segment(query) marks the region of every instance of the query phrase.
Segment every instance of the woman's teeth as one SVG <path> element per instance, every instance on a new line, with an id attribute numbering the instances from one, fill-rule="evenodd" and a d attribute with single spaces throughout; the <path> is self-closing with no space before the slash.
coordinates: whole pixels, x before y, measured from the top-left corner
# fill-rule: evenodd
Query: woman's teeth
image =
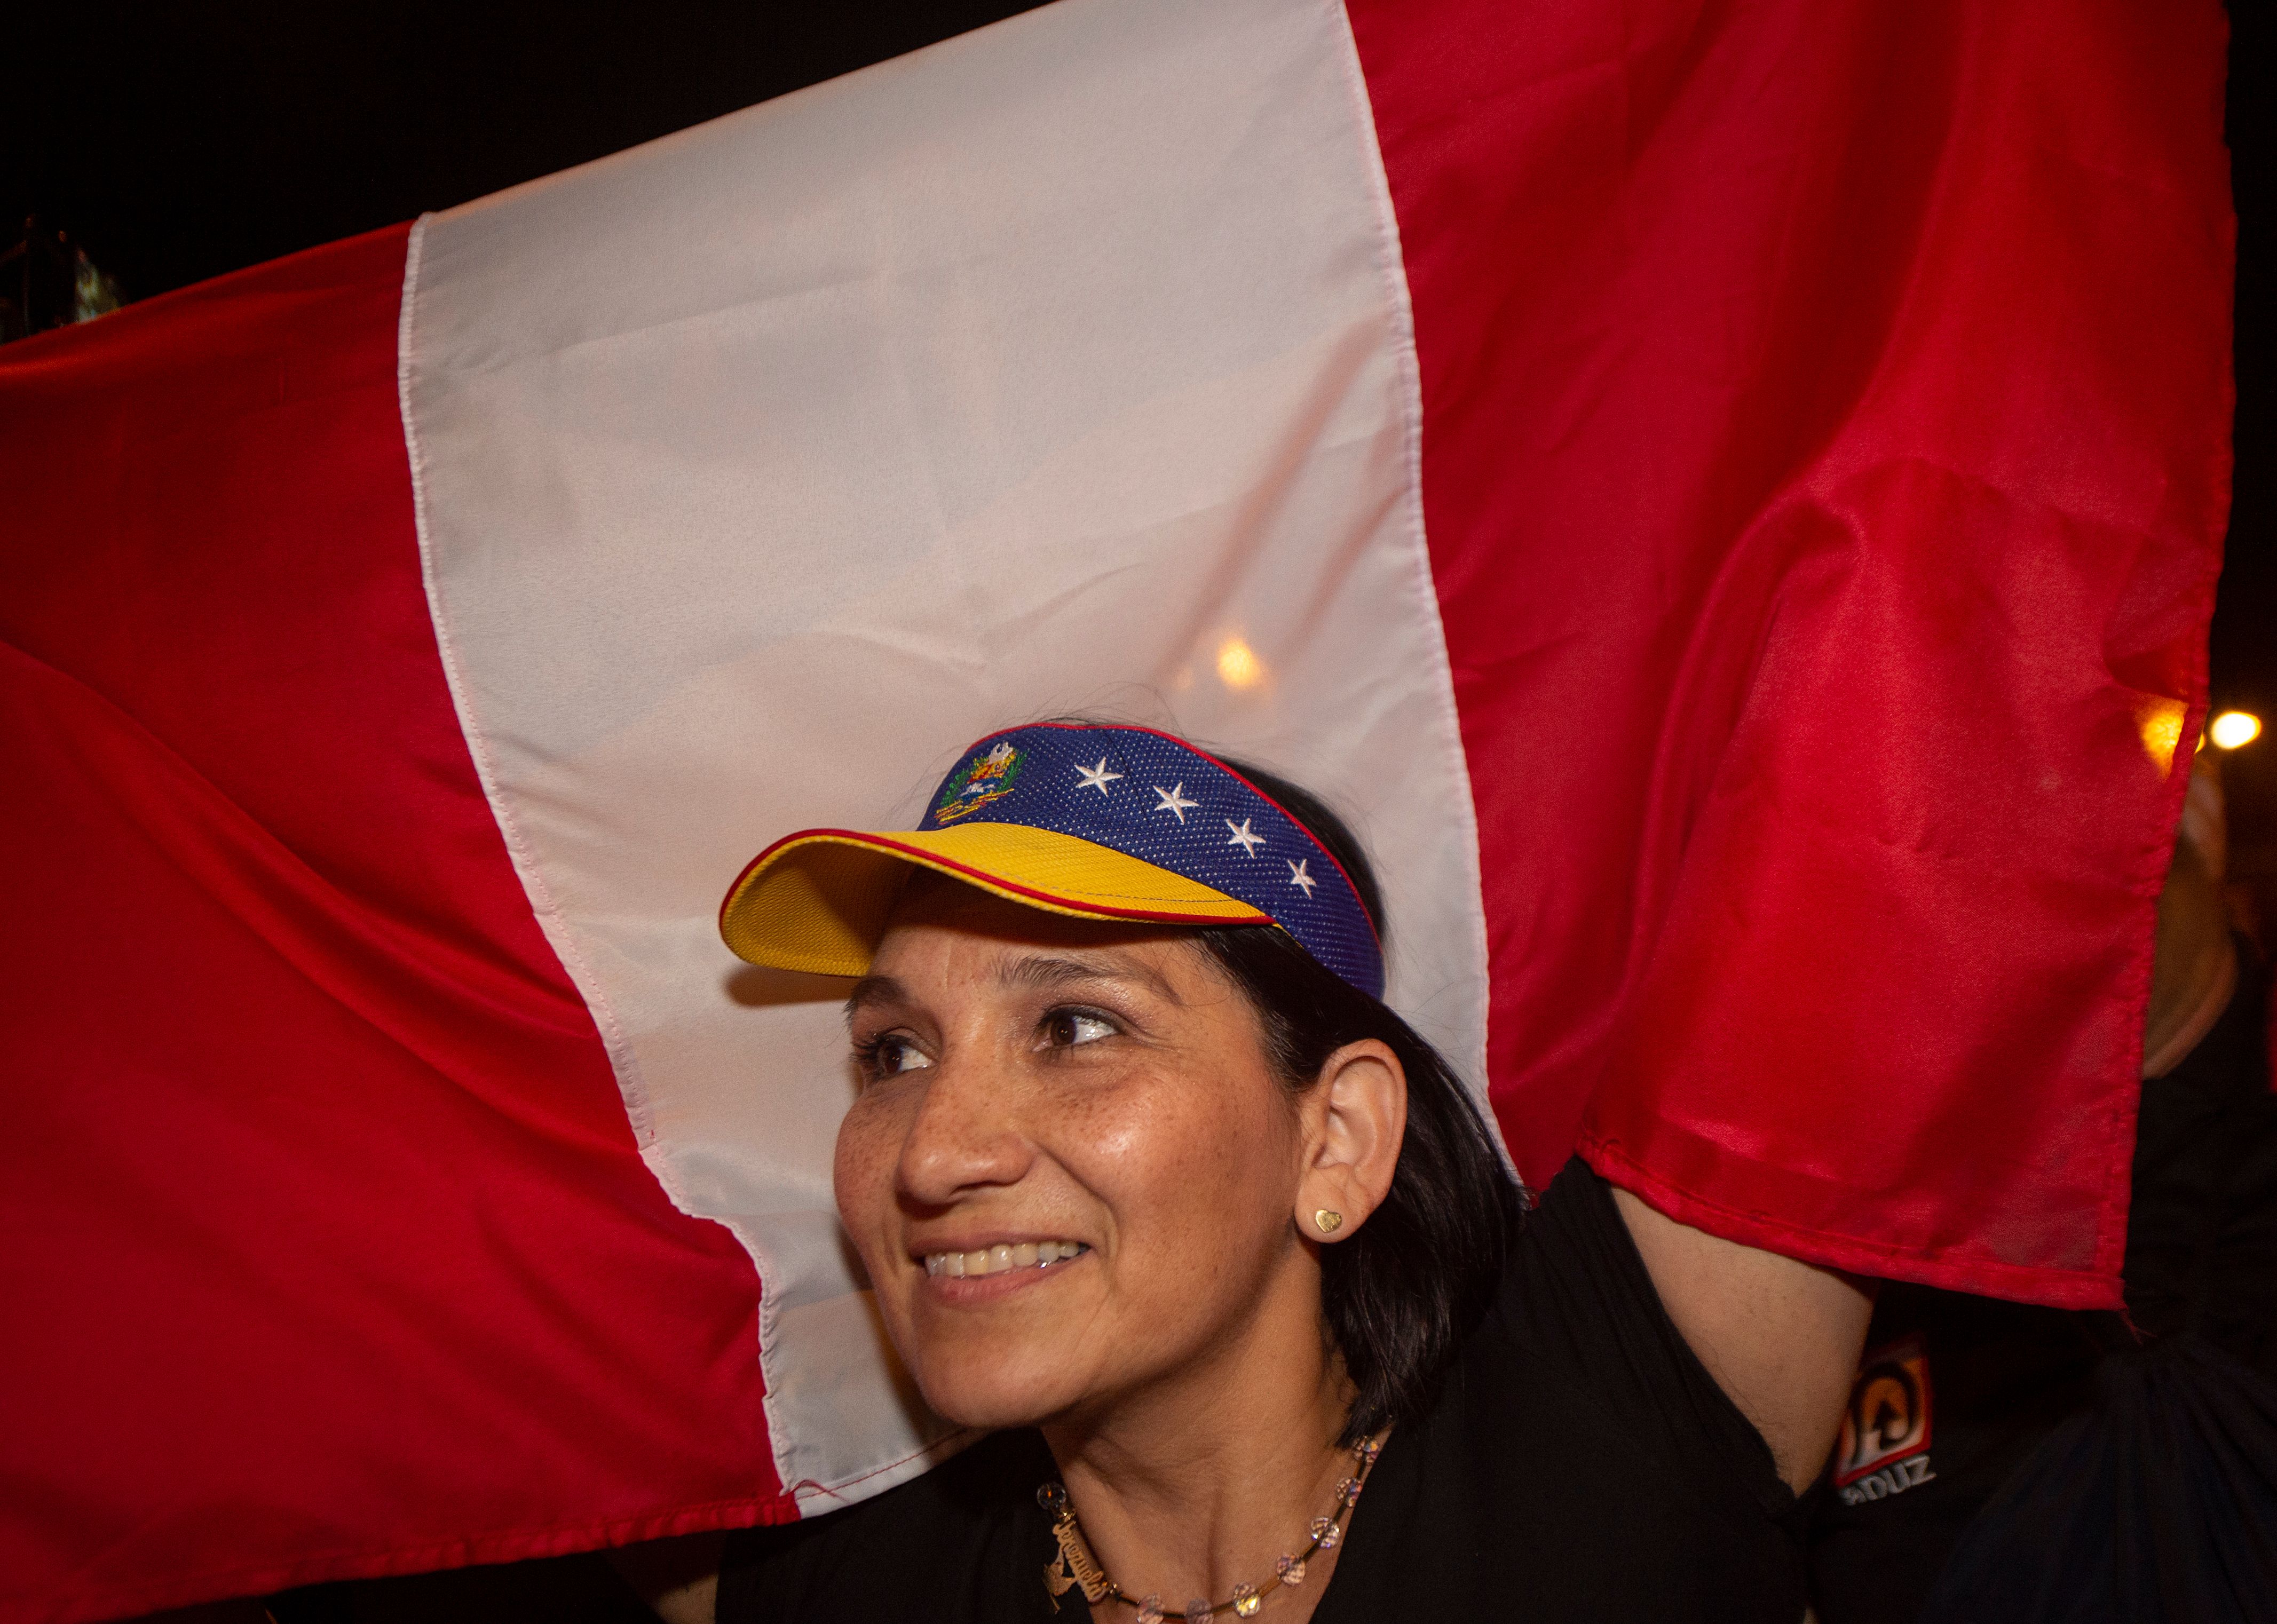
<path id="1" fill-rule="evenodd" d="M 1050 1240 L 1000 1245 L 970 1252 L 940 1252 L 925 1254 L 926 1274 L 931 1277 L 985 1277 L 1017 1268 L 1047 1266 L 1073 1258 L 1089 1248 L 1080 1243 Z"/>

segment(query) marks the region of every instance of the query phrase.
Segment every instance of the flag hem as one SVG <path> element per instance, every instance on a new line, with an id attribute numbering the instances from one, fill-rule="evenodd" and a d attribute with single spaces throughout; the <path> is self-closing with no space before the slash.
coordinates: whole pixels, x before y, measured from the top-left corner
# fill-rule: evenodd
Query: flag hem
<path id="1" fill-rule="evenodd" d="M 1654 1173 L 1601 1134 L 1584 1132 L 1576 1144 L 1577 1154 L 1605 1179 L 1639 1196 L 1664 1216 L 1724 1239 L 1836 1270 L 1870 1277 L 1898 1279 L 1973 1294 L 2002 1296 L 2063 1309 L 2113 1309 L 2123 1306 L 2117 1273 L 2007 1263 L 1983 1257 L 1961 1257 L 1922 1245 L 1879 1242 L 1799 1225 L 1707 1200 Z"/>

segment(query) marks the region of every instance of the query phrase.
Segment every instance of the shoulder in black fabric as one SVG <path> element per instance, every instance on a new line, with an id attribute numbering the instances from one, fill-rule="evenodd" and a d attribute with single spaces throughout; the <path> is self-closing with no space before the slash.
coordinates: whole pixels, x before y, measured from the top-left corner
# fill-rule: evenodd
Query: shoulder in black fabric
<path id="1" fill-rule="evenodd" d="M 2094 1407 L 2057 1427 L 1963 1533 L 1919 1619 L 1923 1624 L 2065 1624 L 2090 1620 L 2117 1624 L 2262 1624 L 2277 1597 L 2277 1388 L 2226 1353 L 2188 1334 L 2102 1362 Z"/>
<path id="2" fill-rule="evenodd" d="M 1055 1618 L 1042 1580 L 1055 1545 L 1033 1498 L 1038 1485 L 1057 1475 L 1048 1452 L 1033 1430 L 994 1434 L 920 1478 L 855 1506 L 780 1529 L 748 1530 L 731 1536 L 723 1555 L 717 1620 L 724 1624 L 1041 1624 Z"/>
<path id="3" fill-rule="evenodd" d="M 1314 1624 L 1357 1624 L 1386 1618 L 1561 1621 L 1675 1619 L 1794 1624 L 1805 1605 L 1790 1495 L 1779 1481 L 1768 1447 L 1714 1384 L 1667 1318 L 1603 1183 L 1576 1160 L 1552 1184 L 1521 1235 L 1500 1303 L 1473 1336 L 1431 1414 L 1388 1442 Z"/>

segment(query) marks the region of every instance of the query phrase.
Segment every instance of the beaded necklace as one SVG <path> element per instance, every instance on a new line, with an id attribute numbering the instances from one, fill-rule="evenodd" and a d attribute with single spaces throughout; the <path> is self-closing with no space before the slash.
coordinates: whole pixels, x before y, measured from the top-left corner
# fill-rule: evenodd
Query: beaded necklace
<path id="1" fill-rule="evenodd" d="M 1330 1513 L 1314 1518 L 1308 1526 L 1309 1542 L 1301 1551 L 1279 1556 L 1275 1575 L 1260 1584 L 1237 1583 L 1227 1600 L 1214 1604 L 1201 1597 L 1190 1600 L 1178 1616 L 1188 1624 L 1200 1624 L 1220 1613 L 1230 1612 L 1245 1620 L 1257 1615 L 1266 1595 L 1277 1587 L 1302 1585 L 1309 1560 L 1319 1552 L 1335 1549 L 1343 1536 L 1344 1526 L 1382 1447 L 1382 1433 L 1353 1445 L 1354 1470 L 1337 1483 Z M 1057 1482 L 1043 1484 L 1037 1491 L 1038 1505 L 1049 1515 L 1060 1551 L 1060 1559 L 1046 1567 L 1046 1584 L 1055 1603 L 1070 1589 L 1080 1589 L 1087 1603 L 1109 1598 L 1136 1609 L 1135 1624 L 1166 1624 L 1160 1594 L 1132 1597 L 1100 1567 L 1091 1551 L 1064 1486 Z"/>

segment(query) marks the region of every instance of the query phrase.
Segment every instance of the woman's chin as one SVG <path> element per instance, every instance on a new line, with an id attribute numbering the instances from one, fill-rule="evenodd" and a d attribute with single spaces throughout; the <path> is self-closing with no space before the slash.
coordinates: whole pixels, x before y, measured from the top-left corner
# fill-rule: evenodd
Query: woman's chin
<path id="1" fill-rule="evenodd" d="M 962 1427 L 992 1430 L 1035 1426 L 1076 1406 L 1085 1397 L 1081 1384 L 1062 1361 L 963 1348 L 949 1355 L 924 1359 L 917 1380 L 929 1408 L 944 1419 Z"/>

